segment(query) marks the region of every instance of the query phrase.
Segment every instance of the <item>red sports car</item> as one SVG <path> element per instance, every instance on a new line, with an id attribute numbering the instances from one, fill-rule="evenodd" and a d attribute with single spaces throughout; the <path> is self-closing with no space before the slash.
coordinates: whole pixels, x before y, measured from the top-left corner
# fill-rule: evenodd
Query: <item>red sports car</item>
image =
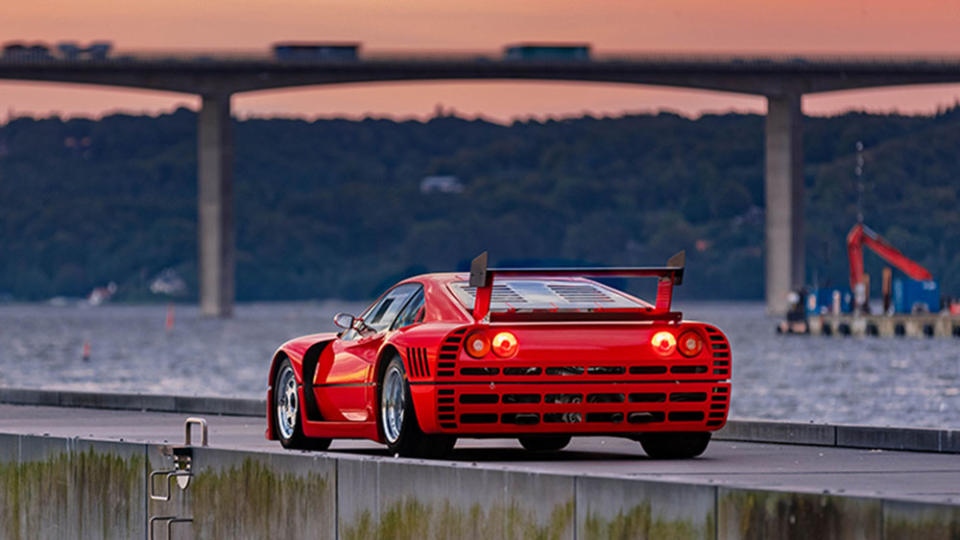
<path id="1" fill-rule="evenodd" d="M 623 436 L 639 441 L 648 455 L 657 458 L 689 458 L 703 453 L 713 432 L 725 425 L 730 403 L 731 351 L 724 333 L 709 324 L 686 321 L 671 306 L 673 287 L 683 281 L 684 259 L 682 251 L 663 267 L 548 269 L 487 268 L 486 252 L 473 261 L 470 273 L 436 273 L 409 278 L 392 287 L 358 317 L 340 313 L 334 318 L 342 332 L 312 335 L 286 342 L 275 354 L 269 372 L 267 439 L 277 439 L 287 448 L 326 449 L 333 438 L 365 438 L 385 443 L 392 452 L 405 456 L 442 457 L 451 451 L 458 437 L 516 437 L 527 450 L 560 450 L 575 436 Z M 654 305 L 591 279 L 610 277 L 657 277 L 657 297 Z"/>

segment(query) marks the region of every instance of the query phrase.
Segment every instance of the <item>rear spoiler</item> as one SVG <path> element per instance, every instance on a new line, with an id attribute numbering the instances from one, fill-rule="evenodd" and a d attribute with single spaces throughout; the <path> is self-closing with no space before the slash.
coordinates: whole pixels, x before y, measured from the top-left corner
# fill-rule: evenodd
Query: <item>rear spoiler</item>
<path id="1" fill-rule="evenodd" d="M 669 259 L 665 267 L 596 267 L 564 268 L 487 268 L 488 252 L 483 252 L 472 261 L 471 265 L 469 285 L 476 288 L 476 294 L 473 311 L 474 320 L 480 321 L 489 314 L 494 277 L 536 276 L 545 277 L 658 277 L 657 297 L 654 312 L 659 315 L 669 313 L 672 301 L 673 286 L 682 284 L 685 264 L 685 251 L 680 251 Z"/>

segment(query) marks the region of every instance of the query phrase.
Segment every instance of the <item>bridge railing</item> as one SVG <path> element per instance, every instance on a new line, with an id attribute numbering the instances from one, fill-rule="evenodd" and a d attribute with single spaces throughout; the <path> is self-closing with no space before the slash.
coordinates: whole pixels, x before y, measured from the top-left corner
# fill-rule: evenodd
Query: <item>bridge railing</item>
<path id="1" fill-rule="evenodd" d="M 116 50 L 104 57 L 65 57 L 55 50 L 44 52 L 25 51 L 5 54 L 0 50 L 0 65 L 61 65 L 148 64 L 258 63 L 295 64 L 338 64 L 358 62 L 371 63 L 463 62 L 544 63 L 568 64 L 599 63 L 613 64 L 622 63 L 660 65 L 718 65 L 753 67 L 767 66 L 798 69 L 837 66 L 887 66 L 910 67 L 960 66 L 960 55 L 836 54 L 740 53 L 734 52 L 716 53 L 644 51 L 609 51 L 593 52 L 589 59 L 505 59 L 501 50 L 359 50 L 356 58 L 316 58 L 280 59 L 270 50 L 230 50 L 222 49 L 200 50 L 166 50 Z"/>

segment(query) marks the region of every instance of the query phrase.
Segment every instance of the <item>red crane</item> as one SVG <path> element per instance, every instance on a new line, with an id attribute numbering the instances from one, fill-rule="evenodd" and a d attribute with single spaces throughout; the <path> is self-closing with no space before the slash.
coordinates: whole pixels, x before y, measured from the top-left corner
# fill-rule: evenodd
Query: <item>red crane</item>
<path id="1" fill-rule="evenodd" d="M 922 281 L 933 279 L 932 274 L 926 269 L 917 263 L 909 259 L 886 240 L 874 231 L 859 222 L 852 227 L 847 237 L 847 246 L 849 261 L 851 290 L 856 291 L 856 286 L 864 282 L 863 257 L 863 245 L 865 245 L 890 264 L 899 269 L 912 279 Z"/>

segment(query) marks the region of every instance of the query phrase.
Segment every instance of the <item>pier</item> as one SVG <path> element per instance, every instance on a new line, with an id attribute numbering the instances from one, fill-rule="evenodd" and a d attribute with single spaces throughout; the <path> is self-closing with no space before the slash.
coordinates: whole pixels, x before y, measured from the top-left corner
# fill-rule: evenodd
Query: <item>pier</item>
<path id="1" fill-rule="evenodd" d="M 612 536 L 670 538 L 950 538 L 960 524 L 960 431 L 731 420 L 700 459 L 677 461 L 652 460 L 631 440 L 602 437 L 576 439 L 567 450 L 556 453 L 528 453 L 513 439 L 462 440 L 449 460 L 428 461 L 393 457 L 380 445 L 365 441 L 336 441 L 328 452 L 288 451 L 263 437 L 265 403 L 255 400 L 0 389 L 0 537 L 9 538 L 168 538 L 314 537 L 319 538 L 604 538 Z M 184 420 L 201 415 L 210 429 L 207 447 L 194 430 L 193 445 L 184 445 Z"/>
<path id="2" fill-rule="evenodd" d="M 811 316 L 808 320 L 809 333 L 813 335 L 836 336 L 851 336 L 860 337 L 867 336 L 890 337 L 933 337 L 960 338 L 960 316 L 952 316 L 936 314 L 857 315 L 840 314 Z"/>

